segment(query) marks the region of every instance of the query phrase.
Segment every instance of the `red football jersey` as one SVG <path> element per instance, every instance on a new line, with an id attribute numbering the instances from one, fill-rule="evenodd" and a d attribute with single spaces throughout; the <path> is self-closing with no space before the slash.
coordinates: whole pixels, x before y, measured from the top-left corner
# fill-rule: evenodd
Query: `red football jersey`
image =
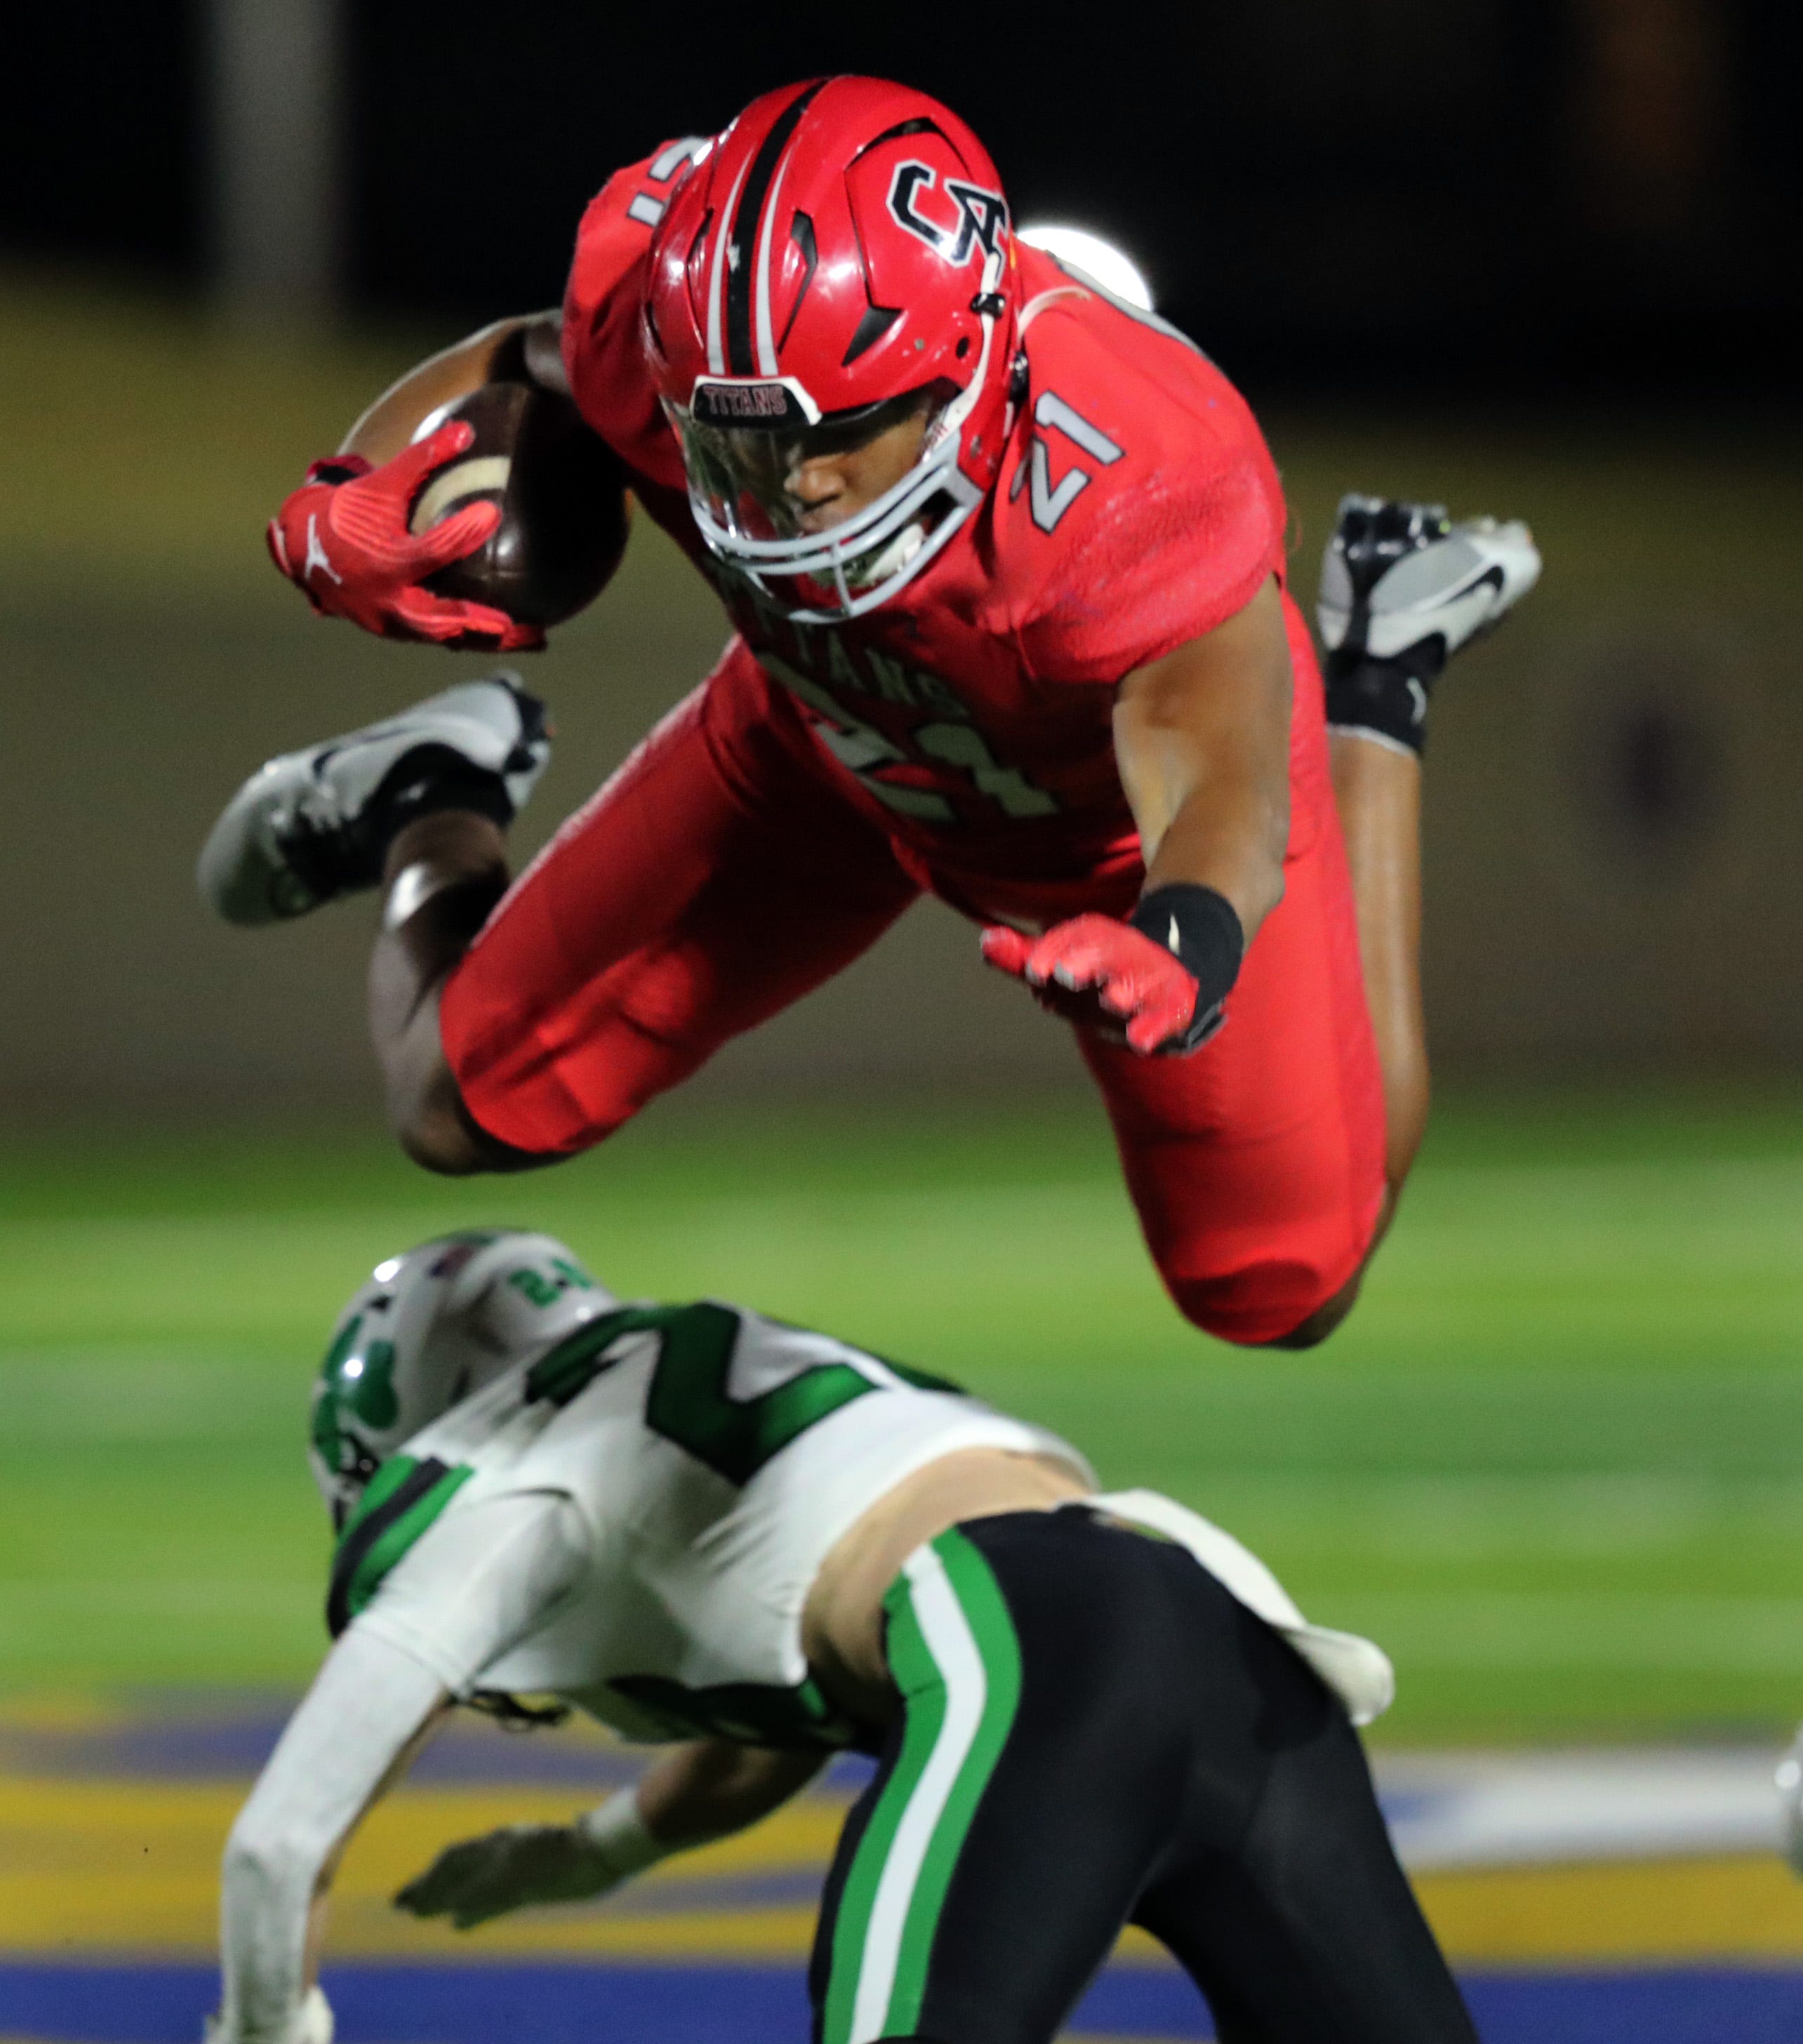
<path id="1" fill-rule="evenodd" d="M 639 305 L 652 229 L 692 145 L 675 144 L 612 178 L 584 215 L 565 303 L 562 352 L 578 408 L 629 467 L 641 503 L 712 580 L 760 665 L 801 705 L 824 751 L 904 848 L 967 871 L 1063 880 L 1136 856 L 1137 838 L 1114 763 L 1111 718 L 1115 687 L 1126 674 L 1233 617 L 1283 564 L 1284 506 L 1276 470 L 1248 406 L 1219 370 L 1175 329 L 1090 292 L 1041 251 L 1019 248 L 1021 328 L 1030 375 L 995 490 L 939 557 L 892 600 L 860 618 L 798 626 L 708 553 L 689 515 L 680 447 L 658 405 L 642 340 Z M 1288 620 L 1299 682 L 1293 752 L 1305 782 L 1324 770 L 1318 682 L 1306 631 L 1292 604 Z"/>

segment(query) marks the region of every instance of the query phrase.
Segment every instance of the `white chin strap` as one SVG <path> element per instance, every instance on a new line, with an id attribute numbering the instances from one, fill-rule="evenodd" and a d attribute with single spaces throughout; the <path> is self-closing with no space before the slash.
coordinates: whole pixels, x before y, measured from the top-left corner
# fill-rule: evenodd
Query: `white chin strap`
<path id="1" fill-rule="evenodd" d="M 865 558 L 848 574 L 847 579 L 853 588 L 865 589 L 875 586 L 911 563 L 928 536 L 925 523 L 918 520 L 905 527 L 876 554 Z"/>
<path id="2" fill-rule="evenodd" d="M 938 555 L 981 500 L 982 494 L 957 466 L 957 440 L 947 437 L 887 492 L 854 517 L 823 532 L 778 540 L 756 540 L 734 531 L 717 520 L 705 496 L 691 490 L 691 512 L 708 549 L 798 622 L 831 622 L 862 614 L 888 601 Z M 781 583 L 805 578 L 834 590 L 838 603 L 831 607 L 792 601 L 781 592 Z M 949 505 L 929 527 L 926 516 L 935 499 L 949 499 Z"/>
<path id="3" fill-rule="evenodd" d="M 707 498 L 691 485 L 689 500 L 696 524 L 707 548 L 796 623 L 833 623 L 867 613 L 889 601 L 937 558 L 983 499 L 984 493 L 958 466 L 964 428 L 986 386 L 995 342 L 995 315 L 988 308 L 1002 278 L 1006 255 L 999 249 L 987 256 L 978 295 L 982 337 L 976 371 L 930 427 L 920 460 L 892 488 L 842 524 L 819 533 L 779 540 L 755 540 L 734 531 L 716 517 Z M 838 599 L 835 607 L 792 602 L 771 584 L 806 578 L 832 589 Z M 936 500 L 943 500 L 937 518 L 927 517 Z"/>

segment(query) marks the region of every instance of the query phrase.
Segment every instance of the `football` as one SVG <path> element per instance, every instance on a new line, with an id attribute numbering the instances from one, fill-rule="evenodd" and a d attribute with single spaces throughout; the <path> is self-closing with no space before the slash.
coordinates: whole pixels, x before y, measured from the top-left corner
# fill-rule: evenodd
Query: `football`
<path id="1" fill-rule="evenodd" d="M 416 438 L 455 419 L 472 427 L 474 440 L 462 455 L 428 476 L 409 514 L 411 529 L 418 534 L 474 501 L 492 501 L 501 509 L 501 523 L 481 549 L 431 575 L 425 586 L 437 594 L 489 605 L 522 624 L 547 627 L 563 622 L 591 601 L 613 574 L 624 551 L 629 524 L 623 474 L 616 457 L 584 422 L 570 400 L 528 382 L 488 382 L 441 409 L 421 425 Z"/>

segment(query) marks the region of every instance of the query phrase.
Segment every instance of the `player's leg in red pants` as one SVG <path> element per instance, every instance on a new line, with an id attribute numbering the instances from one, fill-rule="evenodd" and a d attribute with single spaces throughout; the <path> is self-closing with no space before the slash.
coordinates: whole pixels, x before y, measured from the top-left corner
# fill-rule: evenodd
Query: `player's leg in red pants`
<path id="1" fill-rule="evenodd" d="M 1351 1281 L 1370 1248 L 1384 1198 L 1385 1106 L 1361 973 L 1352 900 L 1341 832 L 1329 812 L 1300 820 L 1287 867 L 1285 897 L 1257 932 L 1228 1005 L 1228 1023 L 1209 1043 L 1187 1058 L 1144 1058 L 1080 1030 L 1081 1051 L 1103 1091 L 1147 1244 L 1173 1301 L 1191 1322 L 1236 1343 L 1264 1343 L 1288 1336 Z"/>
<path id="2" fill-rule="evenodd" d="M 797 721 L 736 642 L 714 675 L 659 725 L 591 802 L 570 820 L 506 897 L 446 985 L 439 1008 L 443 1047 L 470 1114 L 500 1141 L 538 1155 L 570 1154 L 601 1139 L 654 1097 L 689 1077 L 722 1043 L 765 1020 L 843 968 L 889 926 L 919 890 L 896 862 L 885 836 L 806 765 L 808 740 L 788 727 Z"/>

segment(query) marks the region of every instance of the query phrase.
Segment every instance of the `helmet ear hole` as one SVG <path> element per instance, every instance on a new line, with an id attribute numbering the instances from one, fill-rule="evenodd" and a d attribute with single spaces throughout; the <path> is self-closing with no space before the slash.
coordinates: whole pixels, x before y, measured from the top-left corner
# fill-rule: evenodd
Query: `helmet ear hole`
<path id="1" fill-rule="evenodd" d="M 955 353 L 957 359 L 962 360 L 968 357 L 970 348 L 970 339 L 967 336 L 960 337 L 956 346 Z"/>

